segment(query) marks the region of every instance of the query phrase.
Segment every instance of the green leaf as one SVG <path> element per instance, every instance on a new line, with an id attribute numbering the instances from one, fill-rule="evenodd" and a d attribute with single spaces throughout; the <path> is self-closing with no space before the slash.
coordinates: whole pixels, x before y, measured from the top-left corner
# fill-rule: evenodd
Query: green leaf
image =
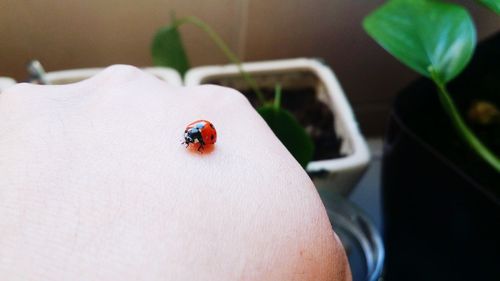
<path id="1" fill-rule="evenodd" d="M 189 64 L 179 31 L 177 26 L 171 25 L 162 28 L 156 33 L 153 39 L 151 47 L 152 56 L 154 65 L 170 67 L 175 69 L 183 76 L 189 68 Z"/>
<path id="2" fill-rule="evenodd" d="M 278 138 L 301 165 L 305 168 L 312 159 L 314 150 L 314 144 L 310 137 L 291 113 L 281 108 L 275 108 L 273 104 L 267 104 L 258 109 L 259 114 L 262 116 Z"/>
<path id="3" fill-rule="evenodd" d="M 478 0 L 478 2 L 479 2 L 490 9 L 491 10 L 499 15 L 500 15 L 500 0 Z"/>
<path id="4" fill-rule="evenodd" d="M 436 73 L 439 80 L 444 83 L 450 81 L 462 71 L 471 59 L 476 43 L 476 34 L 473 22 L 468 12 L 463 7 L 453 4 L 429 0 L 392 0 L 382 6 L 364 19 L 363 26 L 369 35 L 391 54 L 412 69 L 429 78 L 431 69 Z"/>

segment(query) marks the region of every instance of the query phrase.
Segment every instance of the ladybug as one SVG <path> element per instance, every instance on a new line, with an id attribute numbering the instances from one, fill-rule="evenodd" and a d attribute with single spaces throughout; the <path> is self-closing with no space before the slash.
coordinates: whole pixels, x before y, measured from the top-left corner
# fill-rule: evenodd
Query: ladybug
<path id="1" fill-rule="evenodd" d="M 191 144 L 199 143 L 198 151 L 204 148 L 205 145 L 210 145 L 216 143 L 217 135 L 216 130 L 212 123 L 208 121 L 204 120 L 197 120 L 187 125 L 187 126 L 184 132 L 184 140 L 183 144 L 186 144 L 186 148 Z"/>

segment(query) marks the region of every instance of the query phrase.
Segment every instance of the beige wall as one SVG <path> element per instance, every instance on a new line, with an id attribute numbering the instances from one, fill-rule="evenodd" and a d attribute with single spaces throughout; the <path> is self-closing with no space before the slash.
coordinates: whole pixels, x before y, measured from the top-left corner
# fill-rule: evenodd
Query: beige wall
<path id="1" fill-rule="evenodd" d="M 208 22 L 244 60 L 260 60 L 306 56 L 324 58 L 337 74 L 353 106 L 365 133 L 372 134 L 382 134 L 390 100 L 397 91 L 416 76 L 379 48 L 363 31 L 360 24 L 363 17 L 384 1 L 354 0 L 281 0 L 147 0 L 143 1 L 121 0 L 56 1 L 52 0 L 1 0 L 0 5 L 0 76 L 9 76 L 19 79 L 25 78 L 25 62 L 32 58 L 38 58 L 48 71 L 73 68 L 104 66 L 116 63 L 123 63 L 141 66 L 152 65 L 149 50 L 150 41 L 156 29 L 169 22 L 170 12 L 175 10 L 178 17 L 195 15 Z M 204 34 L 195 28 L 186 26 L 182 30 L 192 65 L 226 63 L 225 59 Z M 470 7 L 482 38 L 500 29 L 500 17 L 465 0 L 461 2 Z"/>

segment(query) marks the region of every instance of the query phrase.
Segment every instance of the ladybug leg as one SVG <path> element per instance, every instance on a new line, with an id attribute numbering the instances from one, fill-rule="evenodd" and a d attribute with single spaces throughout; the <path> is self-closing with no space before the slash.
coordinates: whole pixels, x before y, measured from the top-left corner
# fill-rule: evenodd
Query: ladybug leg
<path id="1" fill-rule="evenodd" d="M 204 149 L 204 146 L 205 144 L 203 140 L 200 140 L 200 145 L 198 149 L 198 152 L 202 153 L 202 151 L 200 150 Z"/>

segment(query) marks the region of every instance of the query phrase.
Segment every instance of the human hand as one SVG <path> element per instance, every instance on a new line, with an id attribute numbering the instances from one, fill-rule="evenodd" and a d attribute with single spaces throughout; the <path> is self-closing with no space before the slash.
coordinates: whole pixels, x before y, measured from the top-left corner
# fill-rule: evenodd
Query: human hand
<path id="1" fill-rule="evenodd" d="M 172 87 L 137 69 L 127 66 L 112 66 L 91 79 L 75 84 L 60 86 L 46 86 L 19 84 L 0 94 L 0 275 L 2 280 L 312 280 L 350 280 L 350 273 L 343 248 L 331 229 L 324 208 L 310 179 L 243 96 L 234 90 L 215 86 L 183 88 Z M 181 143 L 185 125 L 197 119 L 212 121 L 219 134 L 214 149 L 203 154 L 187 150 Z"/>

